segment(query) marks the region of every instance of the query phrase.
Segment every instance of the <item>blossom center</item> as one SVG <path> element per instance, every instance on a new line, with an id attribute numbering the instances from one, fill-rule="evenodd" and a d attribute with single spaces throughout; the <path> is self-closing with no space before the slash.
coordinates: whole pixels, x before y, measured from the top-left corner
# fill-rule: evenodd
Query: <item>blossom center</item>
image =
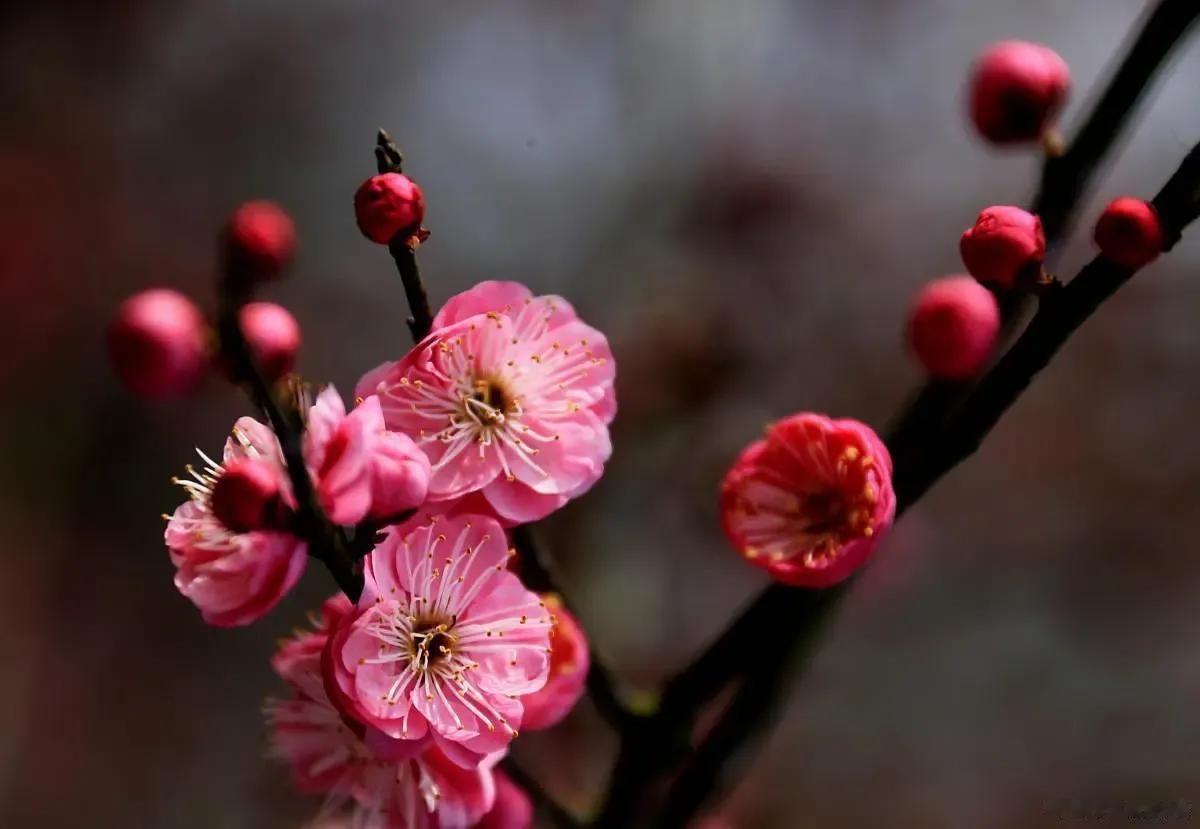
<path id="1" fill-rule="evenodd" d="M 463 401 L 466 415 L 482 426 L 491 426 L 503 423 L 507 416 L 515 413 L 515 398 L 505 384 L 495 377 L 482 377 L 472 380 L 470 395 L 466 395 Z"/>
<path id="2" fill-rule="evenodd" d="M 453 648 L 459 639 L 452 631 L 454 622 L 418 618 L 413 624 L 409 652 L 414 668 L 420 672 L 428 671 L 449 660 L 453 655 Z"/>
<path id="3" fill-rule="evenodd" d="M 812 554 L 817 557 L 834 554 L 845 542 L 873 535 L 872 518 L 875 498 L 873 488 L 865 486 L 856 493 L 848 494 L 839 488 L 808 494 L 801 497 L 799 512 L 803 526 L 802 533 L 814 540 Z"/>

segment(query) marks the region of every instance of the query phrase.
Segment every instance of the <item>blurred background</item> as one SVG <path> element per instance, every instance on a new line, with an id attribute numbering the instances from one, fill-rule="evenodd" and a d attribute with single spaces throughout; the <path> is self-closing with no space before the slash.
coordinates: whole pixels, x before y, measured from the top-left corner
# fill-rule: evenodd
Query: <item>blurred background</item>
<path id="1" fill-rule="evenodd" d="M 0 825 L 7 827 L 301 827 L 319 805 L 291 793 L 285 770 L 265 761 L 261 701 L 282 690 L 266 664 L 272 648 L 332 586 L 319 566 L 262 624 L 236 631 L 212 630 L 173 588 L 159 517 L 183 499 L 169 481 L 200 448 L 216 450 L 246 401 L 215 380 L 191 402 L 145 405 L 117 386 L 101 348 L 105 323 L 122 297 L 148 285 L 176 286 L 211 305 L 217 226 L 242 199 L 273 197 L 296 217 L 302 247 L 292 278 L 270 290 L 304 325 L 303 374 L 350 391 L 361 371 L 407 350 L 406 309 L 389 256 L 356 232 L 350 196 L 372 169 L 375 129 L 392 130 L 429 202 L 423 268 L 435 303 L 481 279 L 514 279 L 565 296 L 612 340 L 619 366 L 615 453 L 603 482 L 544 526 L 595 648 L 632 683 L 651 687 L 703 646 L 765 582 L 722 542 L 715 509 L 716 485 L 734 454 L 770 419 L 804 408 L 884 426 L 921 379 L 899 338 L 908 299 L 924 280 L 958 270 L 957 237 L 986 204 L 1028 202 L 1039 165 L 1034 155 L 990 153 L 967 129 L 962 90 L 971 59 L 991 41 L 1014 36 L 1049 43 L 1070 63 L 1077 87 L 1063 119 L 1068 135 L 1145 5 L 1134 0 L 634 0 L 426 2 L 130 1 L 6 5 L 0 15 L 0 286 L 0 488 L 0 657 Z M 725 813 L 737 827 L 1020 827 L 1065 825 L 1064 811 L 1176 804 L 1181 822 L 1200 797 L 1200 561 L 1191 539 L 1200 529 L 1199 383 L 1200 241 L 1187 238 L 1091 320 L 971 460 L 903 520 L 858 586 Z M 1087 226 L 1114 195 L 1152 195 L 1200 133 L 1200 45 L 1192 44 L 1167 69 L 1093 189 L 1060 270 L 1067 275 L 1090 255 Z M 614 741 L 586 703 L 558 731 L 522 737 L 515 753 L 567 803 L 585 808 L 601 787 Z"/>

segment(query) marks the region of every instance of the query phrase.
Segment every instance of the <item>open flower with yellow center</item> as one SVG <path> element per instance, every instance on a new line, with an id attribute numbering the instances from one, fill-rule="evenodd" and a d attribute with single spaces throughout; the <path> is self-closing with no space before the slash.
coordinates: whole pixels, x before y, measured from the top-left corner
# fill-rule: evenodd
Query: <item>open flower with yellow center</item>
<path id="1" fill-rule="evenodd" d="M 746 447 L 725 477 L 721 492 L 723 527 L 734 546 L 748 561 L 768 571 L 777 580 L 793 586 L 827 587 L 845 579 L 867 560 L 894 519 L 895 507 L 890 453 L 872 429 L 856 420 L 833 420 L 817 414 L 800 413 L 778 421 L 768 428 L 766 438 Z"/>
<path id="2" fill-rule="evenodd" d="M 364 592 L 355 609 L 336 625 L 325 652 L 326 683 L 344 714 L 400 741 L 432 741 L 454 759 L 468 766 L 507 746 L 522 725 L 522 697 L 541 689 L 549 676 L 553 612 L 537 594 L 530 592 L 505 566 L 510 555 L 503 530 L 493 518 L 477 515 L 437 516 L 419 515 L 406 524 L 392 529 L 366 560 Z"/>
<path id="3" fill-rule="evenodd" d="M 536 297 L 518 283 L 485 282 L 447 302 L 433 321 L 434 331 L 398 362 L 378 367 L 359 381 L 358 396 L 378 395 L 387 428 L 409 434 L 428 455 L 432 468 L 429 501 L 450 501 L 478 492 L 477 504 L 509 524 L 537 520 L 590 488 L 599 478 L 611 453 L 608 426 L 615 414 L 614 363 L 605 336 L 581 321 L 566 300 L 551 296 Z"/>

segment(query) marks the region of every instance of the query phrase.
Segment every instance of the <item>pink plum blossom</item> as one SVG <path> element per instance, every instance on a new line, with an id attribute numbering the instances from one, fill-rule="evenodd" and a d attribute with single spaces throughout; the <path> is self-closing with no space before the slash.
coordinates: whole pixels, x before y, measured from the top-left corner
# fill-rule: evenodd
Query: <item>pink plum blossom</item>
<path id="1" fill-rule="evenodd" d="M 325 604 L 318 628 L 285 642 L 272 660 L 273 667 L 294 691 L 291 699 L 270 701 L 266 708 L 271 727 L 271 754 L 289 764 L 295 784 L 302 792 L 327 795 L 325 812 L 332 813 L 348 806 L 353 829 L 464 829 L 474 825 L 492 808 L 496 795 L 492 769 L 504 752 L 485 757 L 475 769 L 465 769 L 449 760 L 436 746 L 429 745 L 414 755 L 371 728 L 345 719 L 330 701 L 322 679 L 321 656 L 330 627 L 353 608 L 337 598 Z"/>
<path id="2" fill-rule="evenodd" d="M 816 588 L 827 587 L 845 579 L 867 560 L 892 522 L 895 510 L 890 453 L 872 429 L 856 420 L 832 420 L 821 415 L 802 413 L 782 419 L 768 427 L 767 436 L 744 450 L 724 479 L 721 492 L 723 527 L 732 544 L 745 558 L 785 584 Z"/>
<path id="3" fill-rule="evenodd" d="M 613 383 L 616 368 L 605 336 L 579 319 L 568 302 L 557 296 L 534 297 L 525 286 L 508 282 L 485 282 L 449 300 L 433 320 L 433 331 L 399 362 L 378 367 L 359 381 L 358 395 L 378 394 L 388 428 L 412 435 L 428 455 L 432 465 L 430 501 L 450 501 L 478 492 L 501 521 L 512 524 L 540 519 L 588 489 L 598 480 L 611 453 L 608 425 L 617 411 Z"/>
<path id="4" fill-rule="evenodd" d="M 509 556 L 504 531 L 492 517 L 475 515 L 421 515 L 392 530 L 366 559 L 364 592 L 355 610 L 341 621 L 331 635 L 324 656 L 325 678 L 331 695 L 345 714 L 395 739 L 421 746 L 432 740 L 455 761 L 471 767 L 483 756 L 505 748 L 521 726 L 524 696 L 543 688 L 550 670 L 550 632 L 555 620 L 546 604 L 505 567 Z"/>
<path id="5" fill-rule="evenodd" d="M 386 429 L 378 398 L 368 396 L 348 415 L 341 397 L 331 385 L 319 394 L 309 413 L 304 447 L 306 463 L 312 471 L 322 505 L 333 522 L 346 525 L 355 524 L 367 517 L 382 521 L 419 506 L 424 502 L 429 487 L 430 463 L 408 435 Z"/>
<path id="6" fill-rule="evenodd" d="M 175 510 L 166 527 L 165 540 L 176 571 L 175 586 L 200 609 L 205 622 L 223 628 L 250 624 L 265 615 L 296 584 L 307 562 L 307 544 L 286 532 L 267 530 L 240 533 L 232 531 L 216 518 L 211 507 L 211 492 L 224 467 L 200 452 L 206 466 L 201 472 L 188 467 L 192 478 L 178 481 L 188 492 L 191 498 Z M 246 416 L 238 420 L 224 449 L 223 463 L 245 458 L 262 459 L 275 471 L 285 504 L 292 501 L 277 439 L 269 428 Z"/>
<path id="7" fill-rule="evenodd" d="M 214 494 L 227 466 L 254 460 L 255 473 L 275 480 L 255 480 L 259 488 L 277 489 L 284 514 L 296 507 L 278 439 L 269 427 L 249 417 L 238 419 L 220 464 L 201 453 L 206 468 L 181 481 L 191 499 L 178 508 L 168 523 L 165 539 L 177 571 L 175 582 L 179 590 L 200 608 L 206 621 L 217 626 L 246 625 L 262 617 L 296 583 L 305 566 L 307 545 L 277 526 L 237 533 L 238 522 L 222 522 L 216 515 L 237 513 L 228 503 L 223 511 L 214 510 Z M 367 517 L 385 522 L 421 505 L 426 497 L 430 474 L 428 458 L 407 435 L 386 430 L 377 398 L 369 398 L 348 414 L 335 388 L 323 389 L 309 412 L 303 446 L 305 461 L 324 509 L 336 524 L 355 524 Z"/>
<path id="8" fill-rule="evenodd" d="M 523 698 L 524 711 L 523 726 L 524 730 L 538 730 L 553 727 L 564 719 L 585 692 L 590 662 L 588 642 L 578 621 L 564 608 L 557 596 L 547 595 L 542 598 L 554 612 L 556 623 L 552 633 L 552 650 L 549 674 L 546 684 L 542 689 Z"/>

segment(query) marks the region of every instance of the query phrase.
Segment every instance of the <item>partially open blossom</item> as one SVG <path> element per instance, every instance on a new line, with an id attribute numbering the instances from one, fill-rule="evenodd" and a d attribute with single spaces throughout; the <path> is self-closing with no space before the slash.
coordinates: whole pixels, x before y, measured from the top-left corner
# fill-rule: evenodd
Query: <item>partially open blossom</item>
<path id="1" fill-rule="evenodd" d="M 324 508 L 335 523 L 354 524 L 366 517 L 383 520 L 419 506 L 424 502 L 429 487 L 430 465 L 427 457 L 406 434 L 386 430 L 378 399 L 373 396 L 367 398 L 348 414 L 337 391 L 330 385 L 320 393 L 309 414 L 304 446 L 306 463 L 313 472 L 318 495 Z"/>
<path id="2" fill-rule="evenodd" d="M 154 399 L 179 396 L 193 390 L 204 376 L 207 364 L 206 348 L 207 326 L 203 314 L 193 302 L 181 293 L 167 289 L 150 289 L 128 298 L 120 306 L 108 329 L 107 342 L 110 359 L 121 381 L 138 396 Z"/>
<path id="3" fill-rule="evenodd" d="M 590 660 L 588 643 L 578 622 L 562 605 L 557 596 L 547 595 L 542 598 L 555 615 L 556 623 L 552 631 L 552 651 L 548 678 L 545 687 L 521 699 L 524 706 L 523 728 L 528 731 L 553 727 L 565 718 L 585 692 Z"/>
<path id="4" fill-rule="evenodd" d="M 494 805 L 478 825 L 478 829 L 528 829 L 532 826 L 534 813 L 533 805 L 528 795 L 503 772 L 495 772 L 496 799 Z"/>
<path id="5" fill-rule="evenodd" d="M 1162 252 L 1163 234 L 1157 213 L 1152 205 L 1143 200 L 1130 197 L 1122 197 L 1111 202 L 1105 209 L 1095 227 L 1094 238 L 1102 253 L 1108 258 L 1128 268 L 1137 269 L 1153 261 Z"/>
<path id="6" fill-rule="evenodd" d="M 318 611 L 310 615 L 312 630 L 298 630 L 292 637 L 281 642 L 271 662 L 276 673 L 294 686 L 297 691 L 304 693 L 304 685 L 309 669 L 298 663 L 315 659 L 318 666 L 330 631 L 347 615 L 352 611 L 354 606 L 344 594 L 339 592 L 323 602 Z"/>
<path id="7" fill-rule="evenodd" d="M 721 493 L 723 528 L 735 548 L 751 563 L 765 569 L 774 579 L 789 585 L 818 588 L 828 587 L 847 578 L 867 560 L 891 524 L 895 510 L 890 454 L 871 428 L 855 420 L 833 420 L 817 414 L 801 413 L 779 420 L 768 428 L 766 438 L 746 448 L 724 478 Z"/>
<path id="8" fill-rule="evenodd" d="M 990 142 L 1000 144 L 1038 140 L 1051 124 L 1066 99 L 1070 84 L 1070 69 L 1057 53 L 1045 46 L 1021 41 L 1004 41 L 989 47 L 978 59 L 972 76 L 970 94 L 970 111 L 972 120 L 979 133 Z"/>
<path id="9" fill-rule="evenodd" d="M 222 627 L 246 625 L 264 616 L 297 582 L 307 562 L 307 544 L 288 533 L 266 530 L 239 533 L 230 529 L 214 515 L 211 502 L 213 487 L 223 473 L 224 465 L 248 458 L 261 460 L 274 468 L 282 496 L 290 504 L 291 497 L 277 439 L 269 428 L 246 416 L 237 421 L 220 465 L 201 453 L 206 468 L 199 471 L 189 468 L 191 479 L 177 481 L 189 492 L 190 499 L 175 510 L 168 523 L 164 538 L 176 569 L 175 586 L 200 609 L 205 622 Z"/>
<path id="10" fill-rule="evenodd" d="M 321 671 L 321 655 L 328 633 L 328 614 L 320 627 L 283 643 L 271 663 L 293 691 L 292 699 L 269 701 L 266 711 L 271 725 L 271 754 L 289 764 L 295 784 L 302 792 L 327 795 L 326 811 L 348 810 L 354 829 L 464 829 L 474 825 L 494 806 L 496 795 L 492 769 L 503 753 L 484 758 L 475 769 L 465 769 L 454 763 L 432 744 L 416 754 L 394 751 L 397 743 L 367 726 L 347 721 L 327 697 Z"/>
<path id="11" fill-rule="evenodd" d="M 279 527 L 282 507 L 281 481 L 276 465 L 265 459 L 247 457 L 231 459 L 223 464 L 224 469 L 211 486 L 209 505 L 214 516 L 231 531 L 241 533 L 270 528 Z"/>
<path id="12" fill-rule="evenodd" d="M 412 435 L 429 456 L 433 469 L 429 500 L 450 501 L 479 491 L 502 521 L 518 523 L 539 519 L 590 488 L 599 478 L 612 449 L 607 428 L 617 409 L 613 387 L 615 365 L 605 336 L 581 321 L 567 301 L 555 296 L 534 297 L 528 289 L 513 282 L 485 282 L 451 299 L 433 319 L 434 331 L 398 362 L 376 368 L 359 382 L 358 395 L 378 394 L 388 428 Z"/>
<path id="13" fill-rule="evenodd" d="M 1000 328 L 1000 314 L 997 301 L 991 292 L 969 276 L 953 276 L 936 280 L 925 285 L 917 297 L 910 314 L 908 325 L 908 339 L 910 346 L 928 373 L 937 379 L 958 380 L 970 379 L 978 373 L 994 350 Z"/>
<path id="14" fill-rule="evenodd" d="M 281 306 L 271 302 L 254 302 L 246 304 L 241 310 L 239 317 L 244 336 L 261 373 L 269 380 L 276 380 L 293 370 L 301 342 L 301 334 L 299 324 L 289 311 Z"/>
<path id="15" fill-rule="evenodd" d="M 406 176 L 398 173 L 383 173 L 370 178 L 359 187 L 354 198 L 355 216 L 359 228 L 368 239 L 380 244 L 387 244 L 398 234 L 404 231 L 416 232 L 423 220 L 425 209 L 423 195 L 418 185 Z"/>
<path id="16" fill-rule="evenodd" d="M 234 273 L 252 279 L 268 279 L 278 276 L 290 261 L 295 251 L 295 230 L 292 220 L 280 206 L 271 201 L 258 200 L 244 203 L 231 216 L 225 231 L 226 256 Z"/>
<path id="17" fill-rule="evenodd" d="M 974 226 L 964 232 L 960 241 L 960 253 L 968 272 L 981 282 L 1004 290 L 1031 286 L 1040 280 L 1046 249 L 1045 237 L 1040 217 L 1015 206 L 990 206 L 980 213 Z"/>
<path id="18" fill-rule="evenodd" d="M 481 757 L 506 747 L 522 725 L 523 697 L 542 688 L 549 673 L 552 612 L 505 567 L 509 553 L 503 529 L 489 516 L 420 516 L 391 530 L 366 559 L 364 590 L 355 610 L 331 634 L 323 665 L 331 697 L 346 714 L 392 738 L 420 746 L 432 741 L 456 761 L 470 767 Z"/>

